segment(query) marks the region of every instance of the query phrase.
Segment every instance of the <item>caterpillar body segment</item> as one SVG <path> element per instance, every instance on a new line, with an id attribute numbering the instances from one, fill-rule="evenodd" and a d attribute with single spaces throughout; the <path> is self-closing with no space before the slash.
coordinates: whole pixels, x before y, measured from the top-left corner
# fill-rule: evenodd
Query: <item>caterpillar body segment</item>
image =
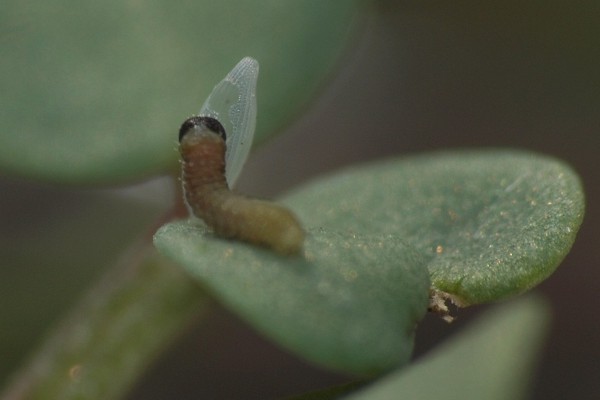
<path id="1" fill-rule="evenodd" d="M 225 174 L 226 134 L 224 128 L 216 119 L 209 117 L 191 117 L 183 123 L 180 130 L 180 151 L 182 159 L 182 179 L 186 203 L 193 214 L 201 219 L 221 237 L 235 239 L 270 248 L 279 253 L 287 255 L 297 254 L 301 251 L 305 235 L 304 231 L 294 214 L 287 209 L 272 202 L 245 197 L 230 190 Z"/>

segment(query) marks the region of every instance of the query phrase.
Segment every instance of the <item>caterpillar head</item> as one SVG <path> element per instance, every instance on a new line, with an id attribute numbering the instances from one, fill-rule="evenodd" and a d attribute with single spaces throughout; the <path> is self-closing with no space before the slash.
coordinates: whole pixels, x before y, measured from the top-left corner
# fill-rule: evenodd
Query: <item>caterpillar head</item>
<path id="1" fill-rule="evenodd" d="M 188 134 L 195 133 L 193 132 L 199 133 L 207 130 L 219 135 L 225 142 L 226 138 L 225 130 L 221 123 L 216 119 L 211 117 L 201 116 L 194 116 L 185 120 L 182 124 L 179 131 L 179 142 L 181 142 L 183 137 Z"/>

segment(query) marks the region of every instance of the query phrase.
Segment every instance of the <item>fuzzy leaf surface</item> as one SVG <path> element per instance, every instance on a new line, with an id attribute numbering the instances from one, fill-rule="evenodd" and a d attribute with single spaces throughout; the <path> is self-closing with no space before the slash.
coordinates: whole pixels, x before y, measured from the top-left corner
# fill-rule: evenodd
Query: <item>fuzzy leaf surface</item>
<path id="1" fill-rule="evenodd" d="M 490 302 L 519 294 L 535 286 L 551 274 L 570 250 L 584 215 L 584 196 L 579 178 L 571 168 L 561 161 L 543 155 L 513 150 L 473 150 L 435 153 L 389 160 L 344 170 L 305 185 L 287 197 L 286 201 L 307 226 L 321 227 L 351 234 L 393 234 L 418 249 L 426 260 L 434 288 L 449 294 L 462 305 Z"/>
<path id="2" fill-rule="evenodd" d="M 297 257 L 283 257 L 263 249 L 214 237 L 208 230 L 192 220 L 166 224 L 155 235 L 155 244 L 162 253 L 177 262 L 212 291 L 217 298 L 248 321 L 257 329 L 303 357 L 328 367 L 352 373 L 368 375 L 390 369 L 406 363 L 411 353 L 416 323 L 422 318 L 427 309 L 429 281 L 422 257 L 399 239 L 389 235 L 346 235 L 319 229 L 309 231 L 303 254 Z"/>

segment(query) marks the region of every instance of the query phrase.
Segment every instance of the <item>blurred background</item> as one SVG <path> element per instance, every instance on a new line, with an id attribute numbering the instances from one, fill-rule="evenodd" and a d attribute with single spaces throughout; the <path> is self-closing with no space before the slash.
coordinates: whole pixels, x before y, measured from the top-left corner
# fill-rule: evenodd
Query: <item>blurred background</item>
<path id="1" fill-rule="evenodd" d="M 322 87 L 319 97 L 281 134 L 253 152 L 237 186 L 241 192 L 272 198 L 318 175 L 359 162 L 449 148 L 512 147 L 553 155 L 568 162 L 581 175 L 587 196 L 587 214 L 574 247 L 558 270 L 535 290 L 550 300 L 554 321 L 533 384 L 532 399 L 596 398 L 600 391 L 600 329 L 595 312 L 600 302 L 597 296 L 599 249 L 596 243 L 600 224 L 598 152 L 600 148 L 600 3 L 593 1 L 557 2 L 388 2 L 372 3 L 360 31 L 355 34 L 330 83 Z M 3 382 L 47 327 L 82 294 L 140 231 L 148 230 L 173 202 L 174 182 L 164 177 L 129 187 L 85 190 L 40 184 L 5 176 L 0 178 L 0 239 L 1 352 L 0 378 Z M 191 328 L 151 369 L 131 394 L 130 399 L 197 398 L 235 398 L 258 399 L 281 397 L 345 381 L 349 378 L 312 367 L 268 343 L 228 312 L 218 307 L 208 320 Z M 457 321 L 451 326 L 429 315 L 418 329 L 415 357 L 420 357 L 446 337 L 459 330 L 488 305 L 459 311 Z"/>

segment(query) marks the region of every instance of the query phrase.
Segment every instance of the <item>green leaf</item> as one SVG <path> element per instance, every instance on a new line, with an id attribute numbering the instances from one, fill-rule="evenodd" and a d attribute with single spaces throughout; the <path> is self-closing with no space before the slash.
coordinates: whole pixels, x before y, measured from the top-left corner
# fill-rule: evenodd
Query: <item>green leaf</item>
<path id="1" fill-rule="evenodd" d="M 452 295 L 454 300 L 463 305 L 493 301 L 526 291 L 550 275 L 569 251 L 582 221 L 584 210 L 584 198 L 579 178 L 567 165 L 549 157 L 518 151 L 489 150 L 444 152 L 392 160 L 349 169 L 306 185 L 287 198 L 287 202 L 306 226 L 318 226 L 350 234 L 392 234 L 404 240 L 419 250 L 426 259 L 433 286 Z"/>
<path id="2" fill-rule="evenodd" d="M 216 238 L 204 228 L 190 220 L 171 223 L 162 227 L 155 235 L 155 244 L 161 252 L 179 263 L 203 283 L 225 304 L 245 318 L 254 326 L 284 346 L 312 361 L 333 368 L 359 374 L 371 374 L 392 368 L 407 362 L 411 352 L 415 326 L 427 310 L 429 280 L 421 257 L 402 241 L 390 235 L 346 235 L 319 229 L 309 231 L 303 255 L 299 257 L 282 257 L 270 251 L 237 242 Z"/>
<path id="3" fill-rule="evenodd" d="M 373 400 L 398 398 L 415 399 L 442 399 L 446 400 L 461 399 L 511 400 L 525 398 L 527 385 L 548 324 L 549 314 L 544 303 L 533 297 L 501 308 L 486 315 L 463 332 L 409 368 L 389 375 L 370 387 L 345 398 L 349 400 Z"/>
<path id="4" fill-rule="evenodd" d="M 130 250 L 86 296 L 47 336 L 26 367 L 13 377 L 10 385 L 0 395 L 1 399 L 26 399 L 35 400 L 58 399 L 66 400 L 83 399 L 121 399 L 156 357 L 193 319 L 206 312 L 210 302 L 203 290 L 178 268 L 157 254 L 146 236 Z"/>
<path id="5" fill-rule="evenodd" d="M 2 360 L 0 364 L 0 387 L 9 373 L 17 367 L 40 340 L 40 336 L 60 317 L 69 306 L 78 300 L 82 291 L 96 281 L 101 270 L 114 263 L 115 257 L 126 249 L 142 231 L 148 231 L 164 210 L 120 196 L 109 196 L 92 192 L 67 192 L 4 184 L 1 190 L 3 194 L 0 204 L 3 216 L 0 228 L 0 251 L 3 261 L 0 271 L 0 292 L 3 296 L 0 313 L 0 352 Z M 39 206 L 34 203 L 41 198 L 45 204 Z M 115 230 L 115 221 L 119 221 L 119 228 Z"/>
<path id="6" fill-rule="evenodd" d="M 212 89 L 243 56 L 252 56 L 262 63 L 258 89 L 259 108 L 256 139 L 261 141 L 288 122 L 315 93 L 331 70 L 357 24 L 362 9 L 360 1 L 334 2 L 307 0 L 288 2 L 269 0 L 247 2 L 205 0 L 173 4 L 168 1 L 138 2 L 107 1 L 97 2 L 8 0 L 3 2 L 0 25 L 0 169 L 15 174 L 63 183 L 115 182 L 135 179 L 176 167 L 177 154 L 174 150 L 179 126 L 184 119 L 197 112 Z"/>

